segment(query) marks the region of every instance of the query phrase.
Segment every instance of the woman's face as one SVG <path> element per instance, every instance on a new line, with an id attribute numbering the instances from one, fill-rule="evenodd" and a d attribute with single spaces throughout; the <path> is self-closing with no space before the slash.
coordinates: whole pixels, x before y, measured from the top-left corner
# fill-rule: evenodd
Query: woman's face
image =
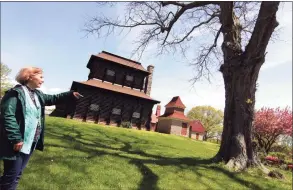
<path id="1" fill-rule="evenodd" d="M 41 86 L 44 82 L 44 78 L 42 73 L 38 73 L 36 74 L 31 76 L 28 82 L 28 84 L 31 88 L 35 89 L 36 88 L 40 88 Z"/>

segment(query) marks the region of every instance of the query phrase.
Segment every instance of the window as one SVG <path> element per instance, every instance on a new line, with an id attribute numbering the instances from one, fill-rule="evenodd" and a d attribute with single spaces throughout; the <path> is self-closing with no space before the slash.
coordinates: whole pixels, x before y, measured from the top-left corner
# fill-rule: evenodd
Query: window
<path id="1" fill-rule="evenodd" d="M 115 71 L 107 69 L 107 70 L 106 74 L 110 76 L 114 76 L 115 75 Z"/>
<path id="2" fill-rule="evenodd" d="M 133 76 L 127 75 L 126 78 L 127 81 L 133 81 Z"/>
<path id="3" fill-rule="evenodd" d="M 121 109 L 113 108 L 112 113 L 112 114 L 119 115 L 121 114 Z"/>
<path id="4" fill-rule="evenodd" d="M 140 113 L 136 112 L 134 112 L 132 116 L 134 118 L 140 118 Z"/>
<path id="5" fill-rule="evenodd" d="M 95 104 L 91 104 L 90 106 L 90 110 L 93 111 L 99 111 L 99 105 Z"/>

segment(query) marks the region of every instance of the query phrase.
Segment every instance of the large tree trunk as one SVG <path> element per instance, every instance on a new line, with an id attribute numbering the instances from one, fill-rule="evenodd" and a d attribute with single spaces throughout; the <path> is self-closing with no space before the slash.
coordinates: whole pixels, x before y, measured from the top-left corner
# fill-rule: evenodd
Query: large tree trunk
<path id="1" fill-rule="evenodd" d="M 226 65 L 237 65 L 240 67 L 222 67 L 221 71 L 223 75 L 225 86 L 225 100 L 226 98 L 224 116 L 224 129 L 220 149 L 217 155 L 217 159 L 224 160 L 230 168 L 234 168 L 236 170 L 241 170 L 245 168 L 249 165 L 258 163 L 254 155 L 252 144 L 252 124 L 254 112 L 256 86 L 259 70 L 264 60 L 258 60 L 258 63 L 252 64 L 252 66 L 247 67 L 240 63 L 241 57 L 239 59 L 235 59 L 235 63 L 231 63 Z"/>
<path id="2" fill-rule="evenodd" d="M 265 59 L 265 51 L 270 38 L 275 28 L 278 24 L 276 20 L 276 13 L 278 9 L 279 2 L 262 2 L 254 30 L 245 51 L 242 50 L 241 45 L 241 26 L 238 19 L 235 15 L 233 9 L 233 2 L 220 2 L 221 14 L 220 20 L 222 25 L 223 40 L 222 49 L 224 56 L 224 63 L 220 69 L 223 75 L 225 87 L 225 100 L 224 123 L 224 127 L 222 135 L 222 139 L 220 149 L 216 156 L 216 160 L 224 160 L 229 168 L 233 168 L 235 170 L 242 170 L 251 165 L 260 164 L 254 154 L 252 143 L 252 124 L 254 113 L 256 83 L 260 69 Z"/>

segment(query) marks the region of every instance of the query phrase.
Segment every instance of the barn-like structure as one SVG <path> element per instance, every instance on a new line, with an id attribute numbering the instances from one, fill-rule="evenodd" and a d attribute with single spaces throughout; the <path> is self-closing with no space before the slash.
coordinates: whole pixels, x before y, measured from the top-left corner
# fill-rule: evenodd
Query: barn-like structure
<path id="1" fill-rule="evenodd" d="M 75 103 L 69 102 L 63 105 L 57 105 L 55 110 L 51 115 L 59 116 L 90 122 L 120 126 L 122 122 L 128 122 L 135 128 L 145 128 L 149 131 L 150 125 L 144 126 L 151 118 L 152 110 L 154 105 L 160 102 L 151 98 L 150 96 L 153 74 L 154 66 L 150 65 L 146 69 L 138 62 L 104 51 L 103 51 L 97 55 L 92 55 L 88 62 L 87 67 L 90 71 L 87 81 L 81 82 L 73 81 L 71 88 L 71 90 L 77 91 L 84 96 Z"/>
<path id="2" fill-rule="evenodd" d="M 158 120 L 156 131 L 160 132 L 161 133 L 173 134 L 182 136 L 187 137 L 198 140 L 203 140 L 206 133 L 206 131 L 204 127 L 200 121 L 198 120 L 194 120 L 192 121 L 184 115 L 185 106 L 178 95 L 172 98 L 172 100 L 164 107 L 166 107 L 165 112 L 164 114 L 158 117 L 157 116 Z"/>
<path id="3" fill-rule="evenodd" d="M 189 125 L 190 119 L 185 116 L 184 114 L 185 106 L 182 102 L 179 96 L 176 96 L 172 98 L 172 100 L 164 107 L 166 107 L 165 112 L 164 114 L 158 117 L 157 131 L 161 133 L 173 134 L 182 136 L 189 137 Z"/>
<path id="4" fill-rule="evenodd" d="M 205 134 L 206 136 L 206 131 L 204 127 L 201 122 L 202 121 L 196 120 L 194 120 L 189 123 L 190 127 L 189 130 L 189 134 L 190 138 L 198 140 L 204 140 Z"/>

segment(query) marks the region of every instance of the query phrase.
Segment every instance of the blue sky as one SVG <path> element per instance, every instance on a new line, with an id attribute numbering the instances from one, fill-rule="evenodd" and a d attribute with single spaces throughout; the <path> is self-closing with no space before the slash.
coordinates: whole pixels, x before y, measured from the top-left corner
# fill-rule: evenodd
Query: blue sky
<path id="1" fill-rule="evenodd" d="M 138 33 L 136 29 L 126 37 L 118 36 L 112 36 L 106 39 L 99 39 L 94 36 L 85 37 L 86 33 L 82 31 L 84 25 L 88 18 L 100 14 L 109 15 L 114 17 L 124 11 L 122 6 L 113 9 L 107 8 L 100 8 L 95 2 L 1 2 L 1 61 L 6 64 L 12 69 L 11 78 L 13 79 L 19 69 L 25 66 L 37 66 L 44 69 L 45 82 L 42 90 L 48 93 L 56 93 L 68 90 L 71 87 L 72 81 L 86 81 L 89 71 L 86 66 L 91 54 L 96 54 L 104 50 L 129 58 L 133 46 L 132 41 Z M 186 106 L 188 110 L 197 105 L 210 105 L 223 110 L 224 108 L 224 90 L 223 81 L 219 72 L 214 74 L 214 79 L 212 85 L 205 81 L 197 83 L 192 87 L 188 81 L 192 76 L 191 67 L 181 62 L 177 56 L 168 55 L 156 57 L 147 52 L 140 61 L 145 68 L 150 64 L 155 66 L 154 76 L 151 95 L 155 99 L 160 100 L 162 106 L 166 105 L 173 96 L 179 95 Z M 292 107 L 292 3 L 288 2 L 281 5 L 278 14 L 278 19 L 280 23 L 281 31 L 279 32 L 280 40 L 274 43 L 270 43 L 267 49 L 267 55 L 266 62 L 261 70 L 258 83 L 259 87 L 256 96 L 256 109 L 263 106 L 274 107 L 284 107 L 288 105 Z"/>

